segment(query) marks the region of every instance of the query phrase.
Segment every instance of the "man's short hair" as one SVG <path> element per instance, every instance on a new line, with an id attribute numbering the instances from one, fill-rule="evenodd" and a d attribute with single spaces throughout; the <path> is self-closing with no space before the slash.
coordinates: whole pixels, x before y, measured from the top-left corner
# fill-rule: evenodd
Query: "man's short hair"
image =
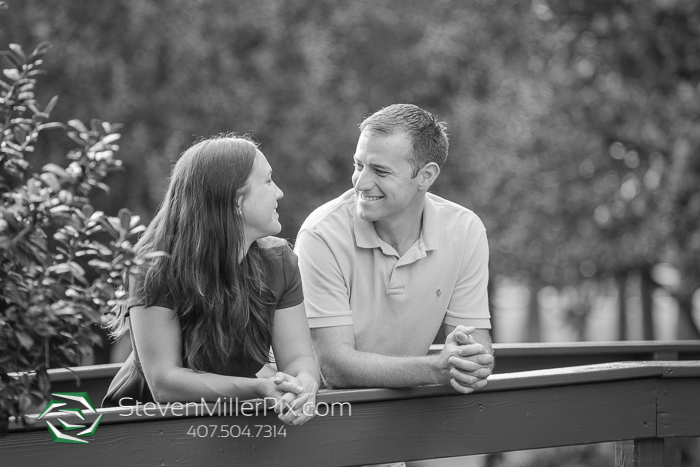
<path id="1" fill-rule="evenodd" d="M 435 162 L 441 168 L 448 156 L 449 141 L 444 123 L 440 122 L 430 113 L 415 105 L 409 104 L 393 104 L 379 110 L 365 119 L 359 126 L 361 132 L 366 131 L 380 135 L 392 135 L 404 132 L 411 138 L 412 150 L 410 161 L 413 171 L 412 177 L 416 176 L 419 170 L 428 163 Z"/>

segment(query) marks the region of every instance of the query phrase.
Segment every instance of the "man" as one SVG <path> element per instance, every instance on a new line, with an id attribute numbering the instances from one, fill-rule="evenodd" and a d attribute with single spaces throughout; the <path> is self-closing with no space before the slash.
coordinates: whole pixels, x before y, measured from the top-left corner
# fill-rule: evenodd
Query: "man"
<path id="1" fill-rule="evenodd" d="M 461 393 L 469 393 L 484 386 L 493 366 L 487 293 L 488 273 L 488 247 L 484 225 L 474 213 L 428 192 L 440 173 L 448 152 L 448 141 L 445 129 L 431 114 L 414 105 L 396 104 L 380 110 L 363 121 L 354 158 L 353 189 L 315 210 L 302 225 L 296 242 L 306 307 L 315 350 L 326 384 L 333 388 L 368 387 L 402 387 L 437 383 L 448 384 Z M 439 354 L 425 355 L 442 324 L 447 335 L 444 348 Z"/>

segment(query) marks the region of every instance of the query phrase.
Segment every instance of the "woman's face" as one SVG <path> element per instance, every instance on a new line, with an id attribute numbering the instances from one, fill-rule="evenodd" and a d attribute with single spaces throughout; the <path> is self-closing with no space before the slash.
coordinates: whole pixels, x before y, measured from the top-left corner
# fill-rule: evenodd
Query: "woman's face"
<path id="1" fill-rule="evenodd" d="M 283 193 L 272 180 L 272 170 L 265 156 L 257 149 L 256 158 L 251 173 L 246 184 L 247 193 L 240 204 L 242 216 L 244 221 L 246 238 L 250 243 L 260 238 L 279 233 L 281 228 L 277 211 L 277 201 L 283 197 Z"/>

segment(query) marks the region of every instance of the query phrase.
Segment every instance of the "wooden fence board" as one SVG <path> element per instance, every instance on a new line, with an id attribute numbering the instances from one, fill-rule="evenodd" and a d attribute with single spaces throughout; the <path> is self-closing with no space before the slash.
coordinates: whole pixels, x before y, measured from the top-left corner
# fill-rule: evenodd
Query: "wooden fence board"
<path id="1" fill-rule="evenodd" d="M 700 437 L 700 385 L 698 379 L 680 377 L 665 378 L 660 382 L 658 400 L 658 437 Z M 673 372 L 680 375 L 680 372 Z"/>
<path id="2" fill-rule="evenodd" d="M 429 386 L 401 389 L 373 389 L 326 391 L 319 393 L 318 401 L 325 404 L 347 401 L 352 404 L 352 415 L 320 416 L 303 427 L 286 427 L 286 437 L 194 437 L 187 434 L 191 427 L 215 425 L 220 435 L 222 425 L 246 425 L 255 430 L 255 425 L 282 426 L 275 416 L 183 416 L 172 411 L 153 417 L 126 415 L 130 409 L 109 409 L 86 415 L 87 423 L 103 414 L 103 420 L 96 434 L 87 445 L 55 444 L 41 423 L 28 432 L 12 426 L 9 436 L 0 439 L 0 467 L 24 465 L 127 465 L 131 466 L 172 465 L 349 465 L 455 456 L 621 440 L 618 451 L 620 465 L 662 465 L 647 463 L 670 460 L 669 449 L 678 436 L 700 436 L 700 361 L 649 362 L 623 362 L 567 368 L 534 370 L 491 376 L 488 387 L 469 395 L 459 395 L 447 386 Z"/>
<path id="3" fill-rule="evenodd" d="M 351 416 L 319 417 L 302 427 L 287 427 L 287 438 L 195 438 L 186 434 L 192 425 L 243 425 L 280 424 L 273 415 L 254 417 L 184 417 L 162 420 L 140 417 L 132 423 L 103 424 L 88 445 L 54 444 L 45 431 L 15 432 L 0 441 L 0 459 L 9 466 L 35 464 L 37 459 L 51 459 L 51 465 L 95 465 L 96 459 L 109 459 L 109 464 L 138 466 L 165 465 L 199 465 L 206 460 L 206 465 L 349 465 L 474 454 L 481 453 L 598 442 L 630 438 L 649 438 L 655 436 L 655 400 L 653 379 L 644 379 L 507 391 L 409 399 L 357 402 L 353 403 Z"/>

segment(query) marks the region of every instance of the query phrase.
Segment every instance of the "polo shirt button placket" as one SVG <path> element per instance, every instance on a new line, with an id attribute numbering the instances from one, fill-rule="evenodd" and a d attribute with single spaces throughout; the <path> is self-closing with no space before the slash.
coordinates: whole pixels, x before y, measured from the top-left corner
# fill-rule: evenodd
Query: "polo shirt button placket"
<path id="1" fill-rule="evenodd" d="M 403 270 L 401 269 L 402 265 L 397 265 L 398 261 L 396 261 L 392 270 L 389 282 L 389 287 L 387 290 L 387 294 L 392 295 L 400 295 L 404 293 L 405 289 L 405 284 Z"/>

